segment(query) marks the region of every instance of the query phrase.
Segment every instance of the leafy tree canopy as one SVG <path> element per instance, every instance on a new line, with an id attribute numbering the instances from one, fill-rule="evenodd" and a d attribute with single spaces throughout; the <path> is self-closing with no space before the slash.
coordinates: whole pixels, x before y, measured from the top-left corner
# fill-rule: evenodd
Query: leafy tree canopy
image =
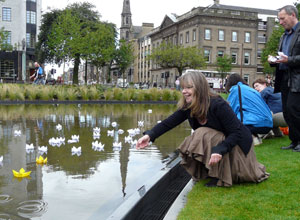
<path id="1" fill-rule="evenodd" d="M 178 70 L 180 77 L 182 74 L 183 70 L 187 68 L 198 69 L 198 68 L 205 67 L 206 65 L 202 50 L 201 50 L 196 47 L 184 47 L 180 45 L 166 44 L 164 41 L 160 46 L 154 49 L 149 57 L 153 62 L 160 66 L 164 68 L 175 68 Z"/>

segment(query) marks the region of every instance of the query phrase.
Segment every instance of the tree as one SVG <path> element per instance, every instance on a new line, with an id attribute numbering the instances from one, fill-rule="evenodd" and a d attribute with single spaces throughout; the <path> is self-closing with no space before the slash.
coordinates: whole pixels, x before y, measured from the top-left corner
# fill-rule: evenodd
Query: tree
<path id="1" fill-rule="evenodd" d="M 108 24 L 103 24 L 100 20 L 100 15 L 94 10 L 95 6 L 86 2 L 84 3 L 75 3 L 60 11 L 55 10 L 43 16 L 43 20 L 47 23 L 42 23 L 41 32 L 39 36 L 38 49 L 38 55 L 40 59 L 49 62 L 53 62 L 60 64 L 65 61 L 74 63 L 73 80 L 74 85 L 78 83 L 78 71 L 81 60 L 93 59 L 101 57 L 105 57 L 105 61 L 107 62 L 107 51 L 101 49 L 110 47 L 114 48 L 116 32 L 114 25 Z M 99 42 L 102 40 L 101 39 L 107 40 L 104 44 Z M 101 38 L 100 40 L 97 38 L 97 34 L 101 34 L 98 38 Z M 110 39 L 109 44 L 107 39 Z M 104 31 L 105 28 L 109 29 Z M 107 33 L 110 36 L 106 36 Z"/>
<path id="2" fill-rule="evenodd" d="M 218 56 L 217 59 L 216 66 L 217 64 L 217 70 L 221 75 L 221 84 L 223 87 L 223 81 L 225 74 L 231 71 L 232 67 L 232 58 L 226 54 L 225 55 L 221 57 L 222 56 Z"/>
<path id="3" fill-rule="evenodd" d="M 125 79 L 125 71 L 130 67 L 133 62 L 134 58 L 133 51 L 133 46 L 131 42 L 127 42 L 123 40 L 120 40 L 119 47 L 116 51 L 115 54 L 115 61 L 118 67 L 119 67 L 119 71 L 121 72 L 123 80 L 123 85 L 124 87 Z"/>
<path id="4" fill-rule="evenodd" d="M 205 67 L 206 65 L 202 50 L 200 50 L 196 47 L 184 47 L 180 45 L 166 44 L 164 41 L 159 47 L 155 48 L 149 58 L 151 60 L 158 65 L 164 68 L 176 68 L 178 71 L 180 76 L 181 76 L 184 69 L 188 68 L 197 69 L 201 67 Z"/>
<path id="5" fill-rule="evenodd" d="M 7 30 L 6 32 L 3 26 L 0 30 L 0 50 L 3 51 L 11 51 L 13 49 L 12 45 L 11 45 L 7 43 L 8 34 Z"/>

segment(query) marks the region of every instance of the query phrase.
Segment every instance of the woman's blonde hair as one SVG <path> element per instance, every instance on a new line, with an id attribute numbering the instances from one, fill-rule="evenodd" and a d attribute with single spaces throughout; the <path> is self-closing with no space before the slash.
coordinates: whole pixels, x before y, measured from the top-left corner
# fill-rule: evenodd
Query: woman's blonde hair
<path id="1" fill-rule="evenodd" d="M 186 103 L 186 99 L 182 96 L 177 105 L 179 109 L 191 109 L 191 117 L 195 117 L 197 118 L 201 121 L 205 121 L 207 116 L 207 114 L 210 104 L 210 97 L 214 96 L 218 96 L 212 92 L 206 79 L 204 75 L 204 74 L 199 71 L 190 71 L 179 77 L 181 89 L 188 86 L 192 86 L 194 90 L 194 96 L 191 103 Z"/>

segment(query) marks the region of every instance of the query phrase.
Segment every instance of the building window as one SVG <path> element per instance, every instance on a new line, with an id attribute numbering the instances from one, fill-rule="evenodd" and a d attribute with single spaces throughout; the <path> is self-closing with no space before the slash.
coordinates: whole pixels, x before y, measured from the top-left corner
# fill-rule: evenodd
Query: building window
<path id="1" fill-rule="evenodd" d="M 205 49 L 204 52 L 204 58 L 206 63 L 210 63 L 210 50 L 209 49 Z"/>
<path id="2" fill-rule="evenodd" d="M 180 34 L 180 45 L 184 44 L 183 43 L 183 36 L 184 35 Z"/>
<path id="3" fill-rule="evenodd" d="M 26 14 L 26 22 L 29 24 L 36 24 L 36 12 L 31 11 L 27 11 Z"/>
<path id="4" fill-rule="evenodd" d="M 2 10 L 2 21 L 11 21 L 11 8 L 3 7 Z"/>
<path id="5" fill-rule="evenodd" d="M 223 50 L 219 50 L 217 56 L 219 57 L 223 57 L 224 55 L 224 51 Z"/>
<path id="6" fill-rule="evenodd" d="M 36 2 L 36 0 L 26 0 L 30 2 L 31 1 L 32 2 Z"/>
<path id="7" fill-rule="evenodd" d="M 249 36 L 251 36 L 250 33 L 251 32 L 245 32 L 245 41 L 246 43 L 250 43 L 251 39 L 251 37 Z"/>
<path id="8" fill-rule="evenodd" d="M 205 29 L 205 38 L 204 36 L 205 40 L 211 40 L 211 30 L 209 29 Z"/>
<path id="9" fill-rule="evenodd" d="M 14 77 L 14 62 L 9 60 L 0 60 L 0 77 Z"/>
<path id="10" fill-rule="evenodd" d="M 35 46 L 36 39 L 35 38 L 35 34 L 30 33 L 26 33 L 26 47 L 29 48 L 34 48 Z"/>
<path id="11" fill-rule="evenodd" d="M 240 15 L 240 11 L 231 11 L 231 15 Z"/>
<path id="12" fill-rule="evenodd" d="M 259 48 L 257 51 L 257 57 L 260 58 L 261 58 L 262 52 L 261 48 L 260 50 Z"/>
<path id="13" fill-rule="evenodd" d="M 232 42 L 237 42 L 237 31 L 232 31 Z"/>
<path id="14" fill-rule="evenodd" d="M 186 32 L 186 43 L 189 43 L 189 32 Z"/>
<path id="15" fill-rule="evenodd" d="M 193 41 L 196 41 L 196 30 L 193 30 Z"/>
<path id="16" fill-rule="evenodd" d="M 234 64 L 237 64 L 237 53 L 236 52 L 232 52 L 231 54 L 232 62 L 230 63 Z"/>
<path id="17" fill-rule="evenodd" d="M 129 33 L 130 32 L 126 31 L 126 39 L 129 39 Z"/>
<path id="18" fill-rule="evenodd" d="M 8 44 L 11 45 L 11 31 L 4 31 L 4 32 L 6 36 L 6 37 L 3 41 L 4 44 Z"/>
<path id="19" fill-rule="evenodd" d="M 225 40 L 224 31 L 225 30 L 219 30 L 219 34 L 218 37 L 219 41 L 224 41 Z"/>
<path id="20" fill-rule="evenodd" d="M 249 65 L 250 63 L 250 53 L 249 52 L 245 52 L 244 55 L 244 63 L 245 65 Z"/>

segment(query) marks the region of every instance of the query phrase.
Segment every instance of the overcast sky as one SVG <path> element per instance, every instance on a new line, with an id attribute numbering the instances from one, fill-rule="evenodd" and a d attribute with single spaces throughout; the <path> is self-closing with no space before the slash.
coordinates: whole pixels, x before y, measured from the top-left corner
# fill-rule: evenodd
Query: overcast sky
<path id="1" fill-rule="evenodd" d="M 166 14 L 174 13 L 180 15 L 190 11 L 193 7 L 206 6 L 213 4 L 213 0 L 130 0 L 131 11 L 132 15 L 132 19 L 133 25 L 140 26 L 143 22 L 150 23 L 154 23 L 155 27 L 159 26 L 163 20 Z M 118 29 L 120 27 L 121 19 L 122 6 L 124 0 L 84 0 L 91 3 L 96 6 L 97 9 L 101 15 L 101 20 L 111 22 L 117 25 Z M 292 4 L 297 0 L 227 0 L 220 0 L 220 4 L 239 6 L 256 8 L 271 9 L 275 10 L 287 4 Z M 68 4 L 76 2 L 83 2 L 83 0 L 42 0 L 42 6 L 44 11 L 47 7 L 56 8 L 65 8 Z"/>

